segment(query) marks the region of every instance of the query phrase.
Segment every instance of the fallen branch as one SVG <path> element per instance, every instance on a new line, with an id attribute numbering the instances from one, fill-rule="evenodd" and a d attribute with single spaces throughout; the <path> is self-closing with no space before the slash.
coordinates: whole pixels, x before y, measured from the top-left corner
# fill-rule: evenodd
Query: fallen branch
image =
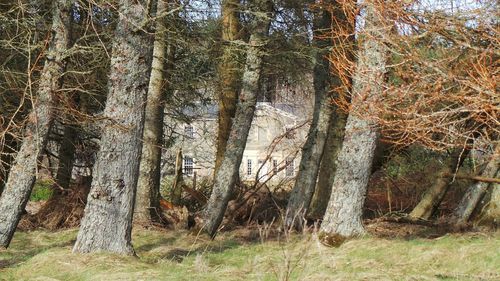
<path id="1" fill-rule="evenodd" d="M 460 179 L 468 179 L 482 182 L 491 183 L 495 183 L 500 184 L 500 178 L 493 178 L 478 176 L 468 175 L 458 174 L 454 174 L 447 173 L 443 174 L 443 177 L 452 177 Z"/>
<path id="2" fill-rule="evenodd" d="M 414 218 L 412 218 L 408 216 L 388 216 L 390 217 L 386 217 L 380 218 L 384 221 L 389 222 L 399 223 L 410 224 L 421 225 L 429 227 L 435 227 L 439 225 L 439 224 L 434 222 L 422 219 Z"/>

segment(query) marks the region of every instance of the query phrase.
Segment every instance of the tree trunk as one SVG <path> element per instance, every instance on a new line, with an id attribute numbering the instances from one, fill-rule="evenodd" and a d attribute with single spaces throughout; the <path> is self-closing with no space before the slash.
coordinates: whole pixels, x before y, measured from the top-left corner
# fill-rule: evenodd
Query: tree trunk
<path id="1" fill-rule="evenodd" d="M 75 156 L 75 144 L 78 140 L 78 136 L 77 129 L 73 125 L 67 124 L 64 127 L 64 133 L 62 141 L 60 147 L 58 156 L 59 158 L 59 162 L 55 180 L 56 188 L 56 193 L 62 190 L 69 188 L 71 180 L 73 167 Z"/>
<path id="2" fill-rule="evenodd" d="M 348 115 L 338 110 L 332 116 L 332 120 L 330 122 L 329 130 L 320 167 L 317 184 L 311 204 L 309 209 L 308 218 L 315 219 L 315 220 L 320 219 L 324 216 L 331 194 L 331 190 L 334 180 L 337 168 L 337 158 L 342 146 L 347 118 Z"/>
<path id="3" fill-rule="evenodd" d="M 140 28 L 143 21 L 149 17 L 145 1 L 121 0 L 119 6 L 119 18 L 114 36 L 113 49 L 109 82 L 109 91 L 104 114 L 106 121 L 103 125 L 102 135 L 99 150 L 93 172 L 93 179 L 84 215 L 73 251 L 83 253 L 102 251 L 108 251 L 123 254 L 134 254 L 131 239 L 132 222 L 142 145 L 146 96 L 148 88 L 149 70 L 151 59 L 151 47 L 152 43 L 147 33 Z"/>
<path id="4" fill-rule="evenodd" d="M 466 224 L 470 219 L 474 210 L 475 210 L 481 200 L 487 192 L 489 187 L 493 187 L 494 184 L 492 184 L 485 182 L 476 182 L 468 188 L 457 208 L 454 213 L 455 224 L 459 225 Z M 498 144 L 491 159 L 486 166 L 482 172 L 480 176 L 490 178 L 495 177 L 499 170 L 500 164 L 500 147 Z"/>
<path id="5" fill-rule="evenodd" d="M 14 160 L 14 155 L 17 149 L 18 142 L 14 136 L 9 133 L 5 133 L 2 145 L 0 152 L 0 197 L 7 181 L 8 174 L 10 170 L 12 163 Z"/>
<path id="6" fill-rule="evenodd" d="M 489 199 L 485 206 L 480 214 L 479 218 L 477 221 L 478 224 L 483 225 L 494 228 L 500 227 L 500 184 L 491 184 L 488 191 Z M 496 175 L 497 178 L 500 177 L 500 170 Z"/>
<path id="7" fill-rule="evenodd" d="M 338 158 L 337 170 L 330 199 L 321 228 L 320 238 L 327 244 L 333 245 L 341 241 L 345 238 L 363 234 L 364 230 L 362 223 L 362 211 L 378 136 L 377 130 L 374 123 L 365 118 L 370 117 L 370 103 L 376 101 L 383 91 L 384 75 L 386 71 L 386 47 L 380 40 L 388 30 L 381 16 L 374 6 L 368 2 L 365 7 L 365 23 L 364 32 L 367 36 L 362 38 L 356 69 L 353 79 L 352 108 L 347 120 L 343 145 Z M 365 117 L 356 115 L 360 113 L 367 114 Z M 363 107 L 364 103 L 368 106 Z"/>
<path id="8" fill-rule="evenodd" d="M 238 9 L 240 4 L 239 0 L 222 0 L 222 30 L 223 52 L 220 65 L 218 67 L 219 71 L 219 98 L 218 105 L 219 109 L 218 122 L 218 134 L 215 167 L 215 174 L 222 163 L 232 125 L 232 121 L 235 116 L 238 99 L 238 94 L 240 90 L 240 83 L 241 75 L 240 66 L 238 62 L 238 57 L 240 53 L 239 47 L 233 42 L 240 39 L 240 26 Z"/>
<path id="9" fill-rule="evenodd" d="M 410 217 L 417 219 L 423 219 L 427 220 L 431 218 L 439 206 L 453 180 L 453 175 L 466 157 L 469 150 L 455 149 L 448 158 L 441 168 L 436 177 L 436 181 L 434 183 L 425 193 L 417 205 L 410 214 Z"/>
<path id="10" fill-rule="evenodd" d="M 179 205 L 181 200 L 183 184 L 184 184 L 183 177 L 182 168 L 182 164 L 183 158 L 182 151 L 180 148 L 179 150 L 176 157 L 175 168 L 175 172 L 174 181 L 172 186 L 171 197 L 171 202 L 175 205 Z"/>
<path id="11" fill-rule="evenodd" d="M 255 109 L 259 85 L 259 81 L 262 70 L 263 49 L 267 41 L 267 35 L 269 28 L 271 17 L 270 12 L 273 5 L 267 0 L 255 0 L 250 3 L 255 12 L 255 18 L 250 29 L 252 33 L 248 45 L 245 69 L 242 80 L 242 88 L 236 113 L 224 156 L 222 163 L 216 174 L 212 193 L 202 215 L 203 225 L 200 225 L 213 237 L 215 235 L 222 220 L 231 194 L 239 174 L 239 170 L 249 131 L 252 122 Z"/>
<path id="12" fill-rule="evenodd" d="M 289 227 L 301 228 L 315 189 L 320 163 L 327 136 L 330 118 L 332 114 L 333 110 L 332 102 L 328 93 L 329 87 L 329 62 L 327 57 L 329 44 L 328 40 L 318 38 L 321 32 L 329 27 L 331 15 L 325 11 L 321 11 L 315 16 L 313 29 L 315 33 L 314 44 L 319 50 L 316 55 L 316 62 L 314 68 L 314 75 L 313 80 L 315 95 L 315 102 L 313 116 L 307 139 L 302 149 L 301 158 L 299 169 L 288 203 L 285 220 L 285 224 Z"/>
<path id="13" fill-rule="evenodd" d="M 165 19 L 159 19 L 157 24 L 153 49 L 153 59 L 147 97 L 143 138 L 144 142 L 143 145 L 136 199 L 135 205 L 134 222 L 146 224 L 155 221 L 159 221 L 161 166 L 161 150 L 163 135 L 164 87 L 168 80 L 166 80 L 165 69 L 169 55 L 166 49 L 167 45 L 167 31 Z M 158 0 L 157 7 L 157 14 L 161 14 L 165 12 L 167 8 L 167 1 L 163 0 Z M 169 52 L 172 53 L 170 48 Z"/>
<path id="14" fill-rule="evenodd" d="M 29 115 L 21 147 L 15 158 L 15 162 L 10 171 L 5 189 L 0 199 L 0 246 L 8 247 L 29 197 L 36 178 L 38 160 L 41 156 L 48 139 L 49 132 L 54 120 L 54 111 L 53 107 L 56 93 L 60 89 L 62 82 L 62 77 L 65 68 L 69 38 L 70 10 L 72 1 L 61 0 L 53 2 L 52 11 L 53 15 L 52 30 L 52 37 L 44 67 L 41 74 L 37 100 L 32 111 Z"/>

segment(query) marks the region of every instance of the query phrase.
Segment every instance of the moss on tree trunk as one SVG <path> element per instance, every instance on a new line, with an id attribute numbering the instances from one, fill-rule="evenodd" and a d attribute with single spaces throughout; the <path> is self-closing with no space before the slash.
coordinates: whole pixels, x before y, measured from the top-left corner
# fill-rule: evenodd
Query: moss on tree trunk
<path id="1" fill-rule="evenodd" d="M 235 116 L 238 99 L 238 94 L 240 90 L 241 74 L 241 66 L 238 61 L 238 58 L 242 53 L 239 46 L 234 42 L 240 39 L 241 34 L 238 9 L 241 1 L 235 0 L 222 0 L 222 32 L 221 37 L 223 45 L 222 57 L 218 69 L 219 80 L 218 115 L 218 127 L 217 146 L 215 166 L 215 174 L 222 163 L 232 125 L 232 120 Z"/>

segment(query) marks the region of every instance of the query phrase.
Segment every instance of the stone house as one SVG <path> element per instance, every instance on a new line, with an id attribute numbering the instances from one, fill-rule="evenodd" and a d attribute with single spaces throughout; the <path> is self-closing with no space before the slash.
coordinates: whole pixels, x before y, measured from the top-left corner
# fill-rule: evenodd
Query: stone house
<path id="1" fill-rule="evenodd" d="M 244 181 L 253 182 L 257 181 L 275 185 L 292 180 L 296 175 L 300 159 L 300 151 L 307 134 L 308 124 L 305 118 L 300 117 L 300 108 L 287 104 L 280 104 L 265 102 L 258 102 L 240 168 L 240 178 Z M 175 128 L 173 128 L 177 133 L 171 153 L 182 149 L 183 154 L 182 169 L 185 177 L 212 177 L 214 169 L 216 148 L 217 128 L 217 107 L 212 105 L 186 109 L 185 113 L 189 118 L 191 122 L 175 122 Z"/>

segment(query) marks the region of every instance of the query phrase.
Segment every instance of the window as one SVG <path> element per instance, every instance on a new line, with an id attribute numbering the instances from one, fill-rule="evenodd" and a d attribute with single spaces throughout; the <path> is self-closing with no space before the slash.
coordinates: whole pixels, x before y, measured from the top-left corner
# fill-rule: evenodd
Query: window
<path id="1" fill-rule="evenodd" d="M 266 160 L 258 160 L 258 177 L 259 181 L 265 181 L 267 180 L 269 176 L 268 173 L 269 173 L 268 168 L 269 165 L 267 164 Z"/>
<path id="2" fill-rule="evenodd" d="M 189 124 L 184 127 L 184 133 L 186 137 L 190 138 L 194 138 L 194 127 L 191 125 Z"/>
<path id="3" fill-rule="evenodd" d="M 273 173 L 276 174 L 278 173 L 278 163 L 277 159 L 273 159 Z"/>
<path id="4" fill-rule="evenodd" d="M 292 158 L 287 158 L 286 160 L 286 164 L 285 173 L 287 177 L 293 177 L 294 175 L 295 170 L 294 163 L 294 159 Z"/>
<path id="5" fill-rule="evenodd" d="M 183 174 L 188 175 L 193 175 L 194 167 L 194 163 L 193 158 L 188 156 L 184 156 L 183 163 Z"/>
<path id="6" fill-rule="evenodd" d="M 252 161 L 253 160 L 249 159 L 247 161 L 247 174 L 248 176 L 252 175 Z"/>

